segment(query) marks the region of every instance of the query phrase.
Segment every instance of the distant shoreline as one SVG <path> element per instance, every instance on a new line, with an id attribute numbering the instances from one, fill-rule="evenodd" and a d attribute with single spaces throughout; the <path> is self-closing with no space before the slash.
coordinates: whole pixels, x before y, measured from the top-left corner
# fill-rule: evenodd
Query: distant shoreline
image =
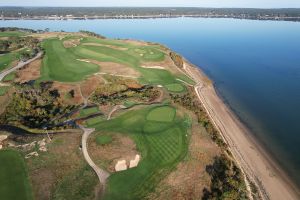
<path id="1" fill-rule="evenodd" d="M 257 140 L 247 127 L 239 120 L 238 116 L 234 113 L 217 93 L 213 83 L 206 83 L 208 78 L 201 69 L 197 67 L 185 60 L 186 66 L 185 72 L 195 79 L 199 86 L 194 88 L 197 94 L 199 99 L 204 106 L 213 123 L 227 144 L 236 161 L 251 182 L 253 182 L 257 185 L 260 192 L 264 199 L 300 199 L 300 193 L 299 189 L 281 167 L 263 147 L 259 140 Z"/>
<path id="2" fill-rule="evenodd" d="M 101 15 L 97 16 L 81 16 L 77 17 L 75 16 L 71 17 L 49 16 L 43 16 L 21 17 L 6 17 L 4 16 L 0 17 L 0 20 L 8 21 L 11 20 L 50 20 L 57 21 L 61 20 L 65 21 L 72 20 L 92 20 L 119 19 L 158 19 L 179 18 L 206 18 L 213 19 L 217 18 L 228 19 L 252 20 L 267 21 L 283 21 L 296 22 L 300 22 L 300 17 L 272 17 L 274 16 L 269 17 L 265 16 L 261 17 L 241 17 L 237 16 L 217 15 L 116 15 L 108 16 L 104 15 Z"/>

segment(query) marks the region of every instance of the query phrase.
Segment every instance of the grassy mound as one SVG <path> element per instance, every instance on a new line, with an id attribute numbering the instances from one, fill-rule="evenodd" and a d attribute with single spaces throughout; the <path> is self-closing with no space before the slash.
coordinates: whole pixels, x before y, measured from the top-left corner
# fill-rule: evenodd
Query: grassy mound
<path id="1" fill-rule="evenodd" d="M 81 58 L 73 54 L 72 50 L 68 48 L 68 49 L 64 48 L 63 44 L 61 40 L 54 38 L 56 39 L 49 39 L 43 42 L 43 48 L 45 49 L 46 53 L 43 60 L 43 64 L 41 72 L 43 80 L 54 80 L 64 82 L 75 82 L 83 80 L 87 76 L 92 74 L 98 72 L 99 67 L 93 64 L 80 61 L 78 59 Z"/>
<path id="2" fill-rule="evenodd" d="M 106 193 L 104 199 L 109 200 L 114 200 L 121 199 L 126 200 L 141 199 L 150 193 L 155 187 L 176 165 L 186 154 L 188 145 L 186 136 L 188 127 L 182 118 L 175 118 L 175 109 L 168 106 L 153 106 L 143 109 L 130 111 L 112 120 L 100 122 L 93 127 L 102 132 L 116 132 L 125 134 L 131 136 L 134 140 L 141 155 L 142 159 L 137 167 L 120 172 L 112 174 L 109 179 Z M 164 118 L 158 118 L 162 121 L 151 121 L 147 119 L 149 115 L 151 120 L 161 112 L 168 113 Z M 145 126 L 152 126 L 151 131 L 152 135 L 144 131 Z M 155 122 L 149 125 L 148 122 Z M 168 121 L 163 120 L 167 117 Z M 167 127 L 163 125 L 168 124 Z"/>
<path id="3" fill-rule="evenodd" d="M 33 199 L 31 188 L 27 175 L 25 162 L 22 157 L 17 151 L 9 150 L 0 150 L 0 158 L 1 162 L 0 167 L 0 198 L 7 200 L 29 200 Z"/>
<path id="4" fill-rule="evenodd" d="M 157 107 L 151 110 L 147 115 L 147 120 L 162 122 L 172 122 L 174 119 L 176 112 L 175 108 L 168 106 L 160 106 L 162 107 Z"/>
<path id="5" fill-rule="evenodd" d="M 172 83 L 174 84 L 169 84 L 164 86 L 166 87 L 168 91 L 173 92 L 179 93 L 185 91 L 185 87 L 181 84 L 177 83 Z"/>

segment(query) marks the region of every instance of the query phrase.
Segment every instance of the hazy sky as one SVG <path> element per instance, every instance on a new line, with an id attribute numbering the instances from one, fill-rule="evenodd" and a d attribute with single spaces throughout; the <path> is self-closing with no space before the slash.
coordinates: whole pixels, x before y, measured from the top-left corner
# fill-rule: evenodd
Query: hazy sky
<path id="1" fill-rule="evenodd" d="M 268 8 L 278 8 L 283 7 L 296 8 L 300 8 L 300 0 L 0 0 L 0 6 L 99 6 L 97 7 L 106 6 L 182 6 L 189 7 L 187 6 L 202 7 L 245 7 Z"/>

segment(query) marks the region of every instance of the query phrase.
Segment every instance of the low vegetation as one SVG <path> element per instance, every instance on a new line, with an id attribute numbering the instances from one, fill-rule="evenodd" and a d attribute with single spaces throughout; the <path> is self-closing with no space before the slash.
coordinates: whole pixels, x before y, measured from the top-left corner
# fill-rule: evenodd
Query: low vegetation
<path id="1" fill-rule="evenodd" d="M 112 105 L 119 104 L 123 104 L 121 103 L 127 101 L 142 102 L 140 103 L 146 102 L 150 102 L 154 100 L 160 95 L 160 91 L 159 91 L 155 88 L 151 86 L 143 86 L 132 80 L 126 79 L 122 79 L 112 78 L 114 79 L 110 79 L 110 83 L 104 85 L 102 84 L 98 86 L 91 97 L 91 101 L 97 104 L 104 105 L 110 104 Z"/>
<path id="2" fill-rule="evenodd" d="M 242 172 L 240 170 L 232 160 L 227 156 L 223 154 L 223 155 L 214 158 L 214 162 L 210 165 L 206 167 L 206 171 L 211 177 L 211 185 L 209 189 L 205 188 L 203 192 L 202 200 L 225 199 L 248 199 L 246 188 L 243 178 Z"/>
<path id="3" fill-rule="evenodd" d="M 56 90 L 50 90 L 52 83 L 50 82 L 43 82 L 38 85 L 40 86 L 35 86 L 23 84 L 22 87 L 15 92 L 10 103 L 6 108 L 5 112 L 1 115 L 0 119 L 2 124 L 22 125 L 31 128 L 36 128 L 41 129 L 45 127 L 54 129 L 61 128 L 65 128 L 69 125 L 59 124 L 63 121 L 60 117 L 69 112 L 76 107 L 74 106 L 64 105 L 60 103 L 59 99 L 60 93 Z"/>

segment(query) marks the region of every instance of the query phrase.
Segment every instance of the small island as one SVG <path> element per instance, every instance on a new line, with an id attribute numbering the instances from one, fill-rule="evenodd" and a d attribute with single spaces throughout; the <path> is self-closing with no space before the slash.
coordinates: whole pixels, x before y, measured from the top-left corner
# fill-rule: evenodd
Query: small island
<path id="1" fill-rule="evenodd" d="M 26 29 L 2 28 L 0 34 L 0 46 L 1 50 L 0 63 L 0 161 L 0 187 L 5 189 L 0 191 L 1 197 L 8 199 L 129 199 L 258 199 L 269 195 L 291 199 L 295 197 L 291 187 L 281 176 L 269 176 L 270 173 L 278 173 L 266 158 L 267 155 L 249 134 L 247 130 L 217 95 L 212 82 L 198 69 L 177 53 L 160 44 L 149 42 L 122 39 L 110 39 L 90 31 L 81 31 L 76 33 L 37 31 Z"/>

